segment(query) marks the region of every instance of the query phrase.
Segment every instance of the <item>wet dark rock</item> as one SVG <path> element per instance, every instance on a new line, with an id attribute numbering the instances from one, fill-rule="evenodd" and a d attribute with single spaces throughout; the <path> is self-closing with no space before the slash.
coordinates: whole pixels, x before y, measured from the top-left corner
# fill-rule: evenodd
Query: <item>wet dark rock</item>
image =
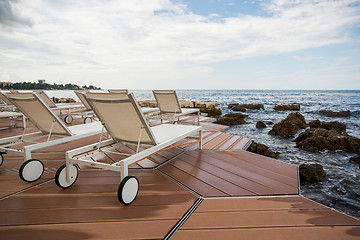
<path id="1" fill-rule="evenodd" d="M 264 122 L 260 121 L 259 120 L 256 124 L 257 129 L 258 128 L 262 128 L 260 129 L 265 128 L 266 128 L 266 124 Z"/>
<path id="2" fill-rule="evenodd" d="M 329 117 L 349 117 L 351 116 L 351 112 L 348 110 L 349 111 L 344 111 L 336 112 L 329 110 L 321 110 L 320 109 L 319 114 L 322 115 Z"/>
<path id="3" fill-rule="evenodd" d="M 271 121 L 268 121 L 267 123 L 268 125 L 272 125 L 275 124 Z"/>
<path id="4" fill-rule="evenodd" d="M 272 130 L 269 131 L 269 134 L 274 135 L 278 135 L 284 137 L 288 137 L 293 136 L 301 129 L 303 129 L 307 127 L 307 125 L 305 121 L 305 118 L 298 112 L 291 112 L 286 118 L 279 123 L 275 124 L 272 129 Z"/>
<path id="5" fill-rule="evenodd" d="M 257 110 L 262 110 L 260 109 L 264 110 L 264 108 L 263 104 L 244 104 L 232 103 L 228 105 L 228 108 L 233 110 L 234 111 L 238 111 L 245 112 L 247 108 L 248 109 Z"/>
<path id="6" fill-rule="evenodd" d="M 299 111 L 300 109 L 300 105 L 298 104 L 276 104 L 274 108 L 274 110 L 279 111 L 287 111 L 292 110 Z"/>
<path id="7" fill-rule="evenodd" d="M 218 119 L 214 122 L 216 123 L 229 126 L 245 124 L 247 123 L 244 119 L 248 117 L 248 115 L 240 113 L 228 113 L 230 114 L 226 114 L 222 117 L 216 118 Z"/>
<path id="8" fill-rule="evenodd" d="M 263 144 L 257 143 L 253 141 L 247 150 L 247 151 L 251 152 L 265 156 L 273 158 L 277 158 L 278 157 L 280 153 L 278 152 L 274 152 L 270 150 L 269 151 L 269 147 Z"/>
<path id="9" fill-rule="evenodd" d="M 323 168 L 320 164 L 301 164 L 299 167 L 300 182 L 318 182 L 322 180 L 325 176 L 325 172 Z"/>
<path id="10" fill-rule="evenodd" d="M 351 157 L 349 160 L 349 162 L 354 163 L 360 164 L 360 156 L 359 155 L 357 156 Z"/>
<path id="11" fill-rule="evenodd" d="M 357 137 L 350 136 L 345 132 L 340 132 L 336 130 L 327 130 L 323 128 L 311 128 L 300 134 L 294 141 L 296 142 L 296 147 L 308 151 L 312 152 L 330 150 L 330 151 L 341 150 L 353 153 L 360 153 L 360 141 Z"/>
<path id="12" fill-rule="evenodd" d="M 328 130 L 335 130 L 339 132 L 346 132 L 346 125 L 342 123 L 336 121 L 332 122 L 322 122 L 319 120 L 314 120 L 309 123 L 310 128 L 322 128 Z"/>

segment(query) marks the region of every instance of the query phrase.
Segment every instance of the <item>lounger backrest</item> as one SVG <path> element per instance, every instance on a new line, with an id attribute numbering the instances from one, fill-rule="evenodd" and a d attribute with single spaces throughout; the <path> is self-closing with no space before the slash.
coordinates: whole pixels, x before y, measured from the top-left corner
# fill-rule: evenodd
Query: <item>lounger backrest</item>
<path id="1" fill-rule="evenodd" d="M 85 107 L 87 111 L 88 110 L 91 110 L 91 107 L 88 101 L 84 95 L 82 94 L 84 93 L 88 93 L 88 90 L 76 90 L 74 91 L 77 96 Z"/>
<path id="2" fill-rule="evenodd" d="M 175 91 L 171 90 L 154 90 L 153 93 L 156 100 L 161 113 L 181 113 L 181 108 Z"/>
<path id="3" fill-rule="evenodd" d="M 108 92 L 113 93 L 128 93 L 128 90 L 126 89 L 109 89 Z"/>
<path id="4" fill-rule="evenodd" d="M 0 95 L 0 99 L 8 105 L 13 105 L 10 100 L 9 100 L 5 94 L 6 93 L 1 92 Z"/>
<path id="5" fill-rule="evenodd" d="M 51 108 L 56 108 L 57 106 L 55 104 L 43 90 L 37 90 L 35 91 L 42 100 Z"/>
<path id="6" fill-rule="evenodd" d="M 41 98 L 35 93 L 7 93 L 6 95 L 12 103 L 14 105 L 44 134 L 50 133 L 60 135 L 72 135 L 71 133 L 61 120 L 57 117 Z"/>
<path id="7" fill-rule="evenodd" d="M 157 142 L 137 102 L 132 94 L 112 93 L 88 93 L 83 95 L 85 95 L 95 113 L 115 141 L 119 142 L 123 141 L 137 143 L 140 139 L 140 143 L 147 144 L 156 145 Z"/>

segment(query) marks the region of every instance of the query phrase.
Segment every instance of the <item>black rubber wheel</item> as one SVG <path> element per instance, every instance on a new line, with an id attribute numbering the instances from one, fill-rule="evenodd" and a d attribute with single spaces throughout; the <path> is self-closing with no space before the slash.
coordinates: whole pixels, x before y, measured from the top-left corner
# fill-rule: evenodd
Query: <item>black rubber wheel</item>
<path id="1" fill-rule="evenodd" d="M 92 119 L 89 117 L 85 117 L 84 120 L 84 124 L 87 124 L 92 122 Z"/>
<path id="2" fill-rule="evenodd" d="M 135 199 L 138 193 L 139 189 L 139 183 L 136 177 L 132 176 L 126 176 L 121 182 L 118 189 L 118 199 L 122 204 L 127 205 L 131 204 Z"/>
<path id="3" fill-rule="evenodd" d="M 21 165 L 21 166 L 19 170 L 19 175 L 22 180 L 30 183 L 31 182 L 37 181 L 42 175 L 44 171 L 44 167 L 43 163 L 39 160 L 35 159 L 31 159 L 26 161 Z"/>
<path id="4" fill-rule="evenodd" d="M 66 164 L 63 164 L 57 171 L 55 177 L 55 181 L 56 185 L 60 187 L 65 189 L 70 187 L 76 182 L 78 175 L 78 169 L 76 166 L 72 165 L 70 167 L 70 180 L 67 180 L 66 171 Z"/>
<path id="5" fill-rule="evenodd" d="M 66 117 L 65 115 L 64 122 L 67 124 L 71 124 L 73 121 L 73 117 L 71 115 L 67 115 Z"/>

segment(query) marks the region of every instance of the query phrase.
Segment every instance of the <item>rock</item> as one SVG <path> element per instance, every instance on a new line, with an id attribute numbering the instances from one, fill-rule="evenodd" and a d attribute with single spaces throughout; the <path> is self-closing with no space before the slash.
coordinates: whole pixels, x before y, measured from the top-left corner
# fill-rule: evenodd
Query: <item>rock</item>
<path id="1" fill-rule="evenodd" d="M 179 100 L 180 106 L 182 108 L 194 108 L 195 106 L 195 102 L 192 102 L 184 100 Z"/>
<path id="2" fill-rule="evenodd" d="M 308 151 L 312 152 L 330 150 L 330 151 L 341 150 L 354 153 L 360 153 L 360 141 L 359 139 L 349 135 L 345 132 L 340 132 L 336 130 L 327 130 L 323 128 L 311 128 L 300 134 L 294 141 L 296 142 L 296 147 Z"/>
<path id="3" fill-rule="evenodd" d="M 272 125 L 275 124 L 271 121 L 268 121 L 267 123 L 268 125 Z"/>
<path id="4" fill-rule="evenodd" d="M 266 128 L 266 124 L 264 122 L 260 121 L 259 120 L 256 124 L 256 127 L 259 128 Z"/>
<path id="5" fill-rule="evenodd" d="M 354 157 L 351 157 L 349 160 L 349 162 L 354 163 L 360 164 L 360 156 L 358 155 Z"/>
<path id="6" fill-rule="evenodd" d="M 263 144 L 261 144 L 257 143 L 253 141 L 247 150 L 247 151 L 259 154 L 265 156 L 273 158 L 277 158 L 278 157 L 280 153 L 269 150 L 269 147 Z"/>
<path id="7" fill-rule="evenodd" d="M 279 111 L 285 111 L 292 110 L 299 111 L 300 109 L 300 105 L 298 104 L 276 104 L 274 108 L 274 110 Z"/>
<path id="8" fill-rule="evenodd" d="M 179 100 L 179 105 L 180 103 L 181 108 L 199 108 L 201 113 L 207 113 L 209 117 L 210 116 L 218 116 L 222 114 L 221 110 L 219 106 L 216 102 L 194 102 L 183 100 Z M 145 100 L 143 101 L 139 101 L 140 108 L 141 107 L 150 107 L 154 108 L 158 107 L 157 104 L 156 100 Z"/>
<path id="9" fill-rule="evenodd" d="M 322 115 L 329 117 L 349 117 L 351 116 L 351 112 L 348 110 L 349 111 L 344 111 L 336 112 L 328 110 L 321 110 L 320 109 L 319 114 Z"/>
<path id="10" fill-rule="evenodd" d="M 309 123 L 310 128 L 322 128 L 328 130 L 335 130 L 341 132 L 346 132 L 346 125 L 342 123 L 336 121 L 332 122 L 322 122 L 319 120 L 314 120 Z"/>
<path id="11" fill-rule="evenodd" d="M 240 113 L 228 113 L 230 114 L 226 114 L 222 117 L 216 118 L 218 119 L 214 122 L 216 123 L 229 126 L 245 124 L 248 123 L 243 119 L 248 117 L 248 115 Z"/>
<path id="12" fill-rule="evenodd" d="M 210 116 L 220 116 L 222 114 L 221 110 L 219 106 L 216 102 L 196 102 L 195 105 L 196 108 L 199 108 L 202 113 L 207 113 L 209 117 Z"/>
<path id="13" fill-rule="evenodd" d="M 264 110 L 264 108 L 263 104 L 244 104 L 232 103 L 228 105 L 228 108 L 233 110 L 234 111 L 240 111 L 245 112 L 247 108 L 248 109 L 259 110 L 261 109 Z"/>
<path id="14" fill-rule="evenodd" d="M 299 167 L 300 182 L 317 182 L 322 180 L 325 176 L 325 172 L 323 168 L 320 164 L 301 164 Z"/>
<path id="15" fill-rule="evenodd" d="M 53 98 L 54 102 L 57 103 L 76 103 L 76 101 L 74 99 L 70 98 Z"/>
<path id="16" fill-rule="evenodd" d="M 307 127 L 307 125 L 303 116 L 298 112 L 291 112 L 286 118 L 279 123 L 275 124 L 272 129 L 272 130 L 269 131 L 269 134 L 274 135 L 278 135 L 284 137 L 288 137 L 293 136 L 301 129 L 303 129 Z"/>
<path id="17" fill-rule="evenodd" d="M 145 100 L 143 101 L 139 101 L 140 108 L 141 107 L 150 107 L 154 108 L 158 107 L 157 104 L 156 100 Z"/>

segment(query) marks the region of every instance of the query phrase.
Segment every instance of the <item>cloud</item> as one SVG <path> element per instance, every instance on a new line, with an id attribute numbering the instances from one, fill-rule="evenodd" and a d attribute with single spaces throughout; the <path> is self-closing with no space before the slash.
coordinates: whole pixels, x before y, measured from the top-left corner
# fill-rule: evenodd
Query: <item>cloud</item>
<path id="1" fill-rule="evenodd" d="M 319 56 L 305 55 L 307 56 L 293 56 L 294 59 L 301 61 L 305 61 L 320 60 L 324 58 L 325 57 Z"/>
<path id="2" fill-rule="evenodd" d="M 20 25 L 25 26 L 32 26 L 32 21 L 26 18 L 22 17 L 15 7 L 15 4 L 19 1 L 17 0 L 0 0 L 0 24 L 4 27 L 8 27 Z"/>
<path id="3" fill-rule="evenodd" d="M 189 78 L 189 83 L 196 79 L 205 79 L 212 71 L 207 65 L 219 62 L 273 55 L 335 44 L 351 42 L 349 30 L 358 25 L 360 19 L 359 8 L 355 0 L 345 0 L 341 1 L 327 0 L 310 1 L 306 0 L 296 1 L 275 0 L 262 5 L 267 16 L 242 15 L 230 18 L 221 18 L 221 13 L 208 16 L 197 15 L 189 11 L 186 5 L 166 0 L 152 0 L 142 1 L 138 0 L 118 1 L 113 0 L 99 1 L 92 0 L 76 1 L 65 0 L 55 5 L 54 1 L 37 0 L 17 1 L 8 1 L 0 0 L 2 10 L 10 10 L 7 16 L 1 17 L 2 24 L 12 25 L 21 24 L 29 26 L 28 18 L 33 20 L 32 28 L 20 28 L 10 32 L 0 32 L 0 51 L 9 56 L 18 56 L 6 59 L 7 66 L 18 66 L 18 75 L 34 79 L 41 72 L 50 78 L 85 79 L 106 85 L 117 84 L 118 79 L 143 81 L 147 80 L 156 82 L 176 76 L 183 76 Z M 104 75 L 107 79 L 98 79 Z M 5 48 L 1 42 L 7 43 Z M 37 72 L 34 68 L 42 69 Z M 0 60 L 0 64 L 5 62 Z"/>

